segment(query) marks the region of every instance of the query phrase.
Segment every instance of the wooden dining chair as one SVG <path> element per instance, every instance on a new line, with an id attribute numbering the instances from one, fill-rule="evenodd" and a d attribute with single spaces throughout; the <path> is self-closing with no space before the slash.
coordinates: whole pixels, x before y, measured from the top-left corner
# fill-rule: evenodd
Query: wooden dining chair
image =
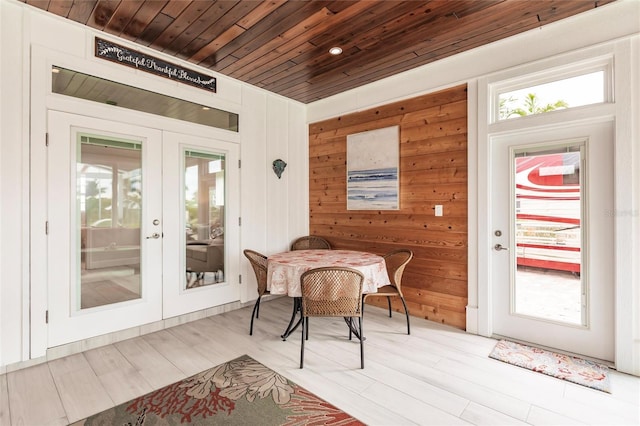
<path id="1" fill-rule="evenodd" d="M 301 308 L 302 330 L 300 368 L 303 368 L 304 358 L 304 348 L 305 342 L 308 338 L 309 328 L 309 317 L 344 317 L 351 333 L 355 334 L 360 339 L 360 348 L 361 368 L 364 368 L 364 362 L 362 324 L 362 292 L 364 276 L 360 271 L 351 268 L 339 267 L 322 267 L 309 270 L 301 275 Z M 357 328 L 354 322 L 357 317 Z"/>
<path id="2" fill-rule="evenodd" d="M 254 318 L 259 318 L 259 312 L 261 297 L 269 292 L 267 289 L 267 257 L 260 253 L 246 248 L 243 252 L 244 254 L 250 262 L 255 274 L 257 282 L 258 297 L 256 301 L 252 312 L 250 328 L 250 335 L 252 335 Z"/>
<path id="3" fill-rule="evenodd" d="M 298 250 L 321 249 L 330 249 L 332 248 L 329 242 L 325 239 L 321 237 L 317 236 L 310 235 L 297 238 L 291 245 L 291 250 Z"/>
<path id="4" fill-rule="evenodd" d="M 409 314 L 405 300 L 402 291 L 402 277 L 406 266 L 413 257 L 413 251 L 406 249 L 399 249 L 388 253 L 384 257 L 387 270 L 391 284 L 378 288 L 376 293 L 363 294 L 363 304 L 368 297 L 381 296 L 387 298 L 389 312 L 389 316 L 392 317 L 391 301 L 391 297 L 399 297 L 403 305 L 405 312 L 407 324 L 407 334 L 410 334 L 410 325 Z"/>

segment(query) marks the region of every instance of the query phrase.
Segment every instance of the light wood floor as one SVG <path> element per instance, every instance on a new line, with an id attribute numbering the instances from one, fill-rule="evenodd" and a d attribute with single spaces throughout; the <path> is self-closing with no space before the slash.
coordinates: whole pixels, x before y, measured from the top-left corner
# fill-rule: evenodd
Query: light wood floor
<path id="1" fill-rule="evenodd" d="M 384 310 L 367 306 L 365 321 L 365 370 L 359 369 L 359 348 L 357 340 L 349 341 L 343 319 L 314 318 L 309 329 L 311 337 L 306 345 L 305 368 L 299 369 L 300 343 L 299 330 L 285 342 L 279 338 L 290 316 L 291 298 L 281 298 L 262 303 L 260 318 L 256 322 L 253 336 L 248 335 L 251 307 L 190 323 L 17 371 L 0 376 L 0 425 L 39 425 L 68 424 L 244 354 L 248 355 L 339 407 L 369 425 L 448 425 L 452 424 L 515 425 L 520 424 L 553 425 L 596 424 L 603 425 L 640 425 L 640 378 L 611 371 L 612 395 L 553 378 L 488 358 L 496 340 L 467 334 L 459 330 L 412 317 L 412 334 L 408 337 L 403 315 L 395 313 L 391 320 Z"/>

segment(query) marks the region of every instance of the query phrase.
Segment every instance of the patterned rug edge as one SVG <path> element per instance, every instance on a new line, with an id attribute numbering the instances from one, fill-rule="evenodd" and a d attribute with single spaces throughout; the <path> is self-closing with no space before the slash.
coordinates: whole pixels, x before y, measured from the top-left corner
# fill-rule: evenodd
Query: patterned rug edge
<path id="1" fill-rule="evenodd" d="M 505 363 L 523 368 L 603 392 L 611 393 L 607 366 L 578 357 L 554 352 L 502 339 L 496 344 L 489 357 Z"/>
<path id="2" fill-rule="evenodd" d="M 111 424 L 134 425 L 174 425 L 178 424 L 205 425 L 220 423 L 227 425 L 244 425 L 248 424 L 301 426 L 306 425 L 361 426 L 366 424 L 245 354 L 237 358 L 105 410 L 73 423 L 69 426 L 83 426 Z"/>

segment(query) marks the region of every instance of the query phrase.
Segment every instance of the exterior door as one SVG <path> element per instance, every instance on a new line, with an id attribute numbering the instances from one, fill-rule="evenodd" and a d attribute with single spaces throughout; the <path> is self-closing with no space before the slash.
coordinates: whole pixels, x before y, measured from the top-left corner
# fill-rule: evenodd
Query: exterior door
<path id="1" fill-rule="evenodd" d="M 236 188 L 239 181 L 239 149 L 237 144 L 164 131 L 164 159 L 163 190 L 165 194 L 163 207 L 164 227 L 163 273 L 165 284 L 163 288 L 164 314 L 166 318 L 239 300 L 239 262 L 237 254 L 239 250 L 238 239 L 229 237 L 239 235 L 239 192 Z"/>
<path id="2" fill-rule="evenodd" d="M 613 221 L 613 132 L 611 122 L 491 137 L 491 175 L 492 241 L 491 269 L 493 334 L 608 361 L 614 360 Z"/>
<path id="3" fill-rule="evenodd" d="M 49 347 L 60 345 L 159 320 L 162 315 L 162 191 L 160 183 L 162 179 L 162 133 L 158 130 L 50 110 L 48 117 L 49 127 L 48 167 L 48 258 L 44 260 L 48 268 L 49 291 L 48 314 Z"/>
<path id="4" fill-rule="evenodd" d="M 237 144 L 187 136 L 139 126 L 55 111 L 49 111 L 48 182 L 48 256 L 43 261 L 48 270 L 48 346 L 52 347 L 141 325 L 239 300 L 238 253 L 239 180 Z"/>

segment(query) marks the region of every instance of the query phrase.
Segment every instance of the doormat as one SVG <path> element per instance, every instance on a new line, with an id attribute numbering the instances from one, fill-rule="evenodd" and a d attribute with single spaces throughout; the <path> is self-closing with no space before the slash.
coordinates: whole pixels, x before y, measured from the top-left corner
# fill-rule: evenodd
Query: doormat
<path id="1" fill-rule="evenodd" d="M 71 426 L 90 425 L 176 425 L 180 424 L 199 425 L 223 424 L 228 425 L 312 425 L 359 426 L 365 424 L 246 355 L 235 359 L 170 385 L 77 422 Z"/>
<path id="2" fill-rule="evenodd" d="M 505 340 L 500 340 L 488 357 L 501 361 L 584 386 L 605 392 L 610 393 L 610 385 L 607 366 L 576 357 L 549 351 Z"/>

